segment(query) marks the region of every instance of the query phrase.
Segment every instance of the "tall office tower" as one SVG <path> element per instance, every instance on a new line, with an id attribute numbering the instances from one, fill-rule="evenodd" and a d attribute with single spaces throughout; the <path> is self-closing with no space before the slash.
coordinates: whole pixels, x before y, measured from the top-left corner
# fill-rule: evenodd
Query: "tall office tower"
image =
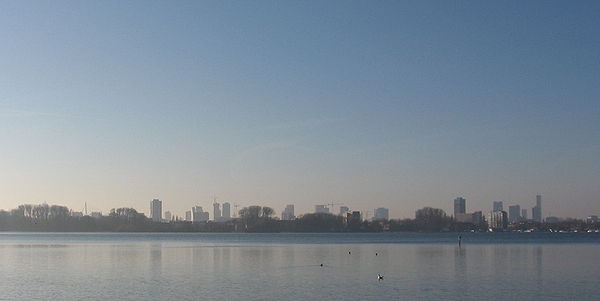
<path id="1" fill-rule="evenodd" d="M 207 222 L 209 219 L 209 214 L 208 212 L 204 212 L 202 207 L 200 206 L 194 206 L 196 207 L 192 207 L 192 221 L 195 223 L 203 222 Z"/>
<path id="2" fill-rule="evenodd" d="M 316 205 L 315 208 L 315 213 L 329 213 L 329 208 L 324 205 Z"/>
<path id="3" fill-rule="evenodd" d="M 216 221 L 220 221 L 222 217 L 221 215 L 220 204 L 216 202 L 214 202 L 213 205 L 213 220 Z"/>
<path id="4" fill-rule="evenodd" d="M 222 204 L 222 219 L 223 221 L 227 221 L 231 219 L 230 203 L 226 202 Z"/>
<path id="5" fill-rule="evenodd" d="M 162 201 L 161 201 L 158 199 L 153 199 L 151 202 L 151 217 L 154 222 L 160 222 L 162 219 Z"/>
<path id="6" fill-rule="evenodd" d="M 340 209 L 339 214 L 343 216 L 347 215 L 345 214 L 349 212 L 349 207 L 345 206 L 340 206 Z"/>
<path id="7" fill-rule="evenodd" d="M 521 216 L 522 220 L 527 221 L 528 217 L 527 213 L 527 209 L 521 209 Z"/>
<path id="8" fill-rule="evenodd" d="M 389 220 L 389 209 L 387 208 L 378 208 L 374 210 L 374 216 L 373 220 L 376 221 L 385 221 Z"/>
<path id="9" fill-rule="evenodd" d="M 287 204 L 285 208 L 282 213 L 282 220 L 291 220 L 295 219 L 294 206 L 293 204 Z"/>
<path id="10" fill-rule="evenodd" d="M 165 220 L 167 221 L 171 221 L 172 217 L 172 215 L 170 211 L 166 211 L 164 215 L 165 216 Z"/>
<path id="11" fill-rule="evenodd" d="M 465 214 L 466 212 L 466 201 L 463 197 L 459 197 L 454 199 L 454 216 L 455 218 L 461 214 Z"/>
<path id="12" fill-rule="evenodd" d="M 494 201 L 493 204 L 493 211 L 503 211 L 503 202 L 501 201 Z"/>
<path id="13" fill-rule="evenodd" d="M 532 217 L 533 221 L 542 223 L 541 222 L 543 221 L 542 208 L 542 196 L 540 195 L 536 195 L 536 206 L 532 208 Z"/>
<path id="14" fill-rule="evenodd" d="M 188 221 L 192 221 L 192 211 L 186 211 L 185 214 L 185 220 Z"/>
<path id="15" fill-rule="evenodd" d="M 509 216 L 508 216 L 510 224 L 511 223 L 516 223 L 520 221 L 521 219 L 521 210 L 520 205 L 512 205 L 514 206 L 509 206 L 509 213 L 508 211 Z"/>

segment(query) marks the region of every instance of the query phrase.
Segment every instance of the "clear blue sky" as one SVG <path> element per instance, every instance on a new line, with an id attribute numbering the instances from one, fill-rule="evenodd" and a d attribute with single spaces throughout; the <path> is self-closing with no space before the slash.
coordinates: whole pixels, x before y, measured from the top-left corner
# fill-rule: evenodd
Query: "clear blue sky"
<path id="1" fill-rule="evenodd" d="M 22 203 L 58 203 L 80 210 L 85 200 L 94 211 L 129 205 L 147 213 L 151 198 L 163 198 L 165 209 L 180 215 L 194 204 L 209 208 L 213 194 L 230 203 L 270 205 L 279 213 L 285 204 L 294 203 L 298 212 L 310 211 L 315 204 L 334 201 L 362 211 L 389 206 L 392 217 L 411 217 L 416 209 L 427 205 L 451 211 L 453 197 L 465 196 L 468 210 L 489 210 L 494 199 L 531 208 L 537 192 L 544 196 L 544 215 L 581 217 L 600 213 L 600 1 L 165 1 L 1 1 L 0 12 L 0 208 L 11 209 Z"/>

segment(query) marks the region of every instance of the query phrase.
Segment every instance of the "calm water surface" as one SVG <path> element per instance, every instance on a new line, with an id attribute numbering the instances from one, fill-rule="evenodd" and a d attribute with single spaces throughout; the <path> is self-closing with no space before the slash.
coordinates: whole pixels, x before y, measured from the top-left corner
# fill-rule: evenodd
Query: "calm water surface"
<path id="1" fill-rule="evenodd" d="M 0 299 L 5 300 L 350 300 L 554 300 L 576 299 L 600 300 L 600 234 L 502 233 L 463 234 L 463 246 L 457 247 L 457 234 L 403 234 L 391 233 L 369 234 L 98 234 L 62 233 L 0 233 L 0 261 L 2 265 L 2 277 L 0 281 Z M 383 281 L 377 281 L 377 274 L 385 275 Z"/>

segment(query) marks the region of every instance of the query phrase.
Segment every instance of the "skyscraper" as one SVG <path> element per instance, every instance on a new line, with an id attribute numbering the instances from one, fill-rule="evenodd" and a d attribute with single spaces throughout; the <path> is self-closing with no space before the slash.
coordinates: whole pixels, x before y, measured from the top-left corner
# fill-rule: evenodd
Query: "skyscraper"
<path id="1" fill-rule="evenodd" d="M 493 211 L 503 211 L 503 202 L 501 201 L 494 201 L 493 204 Z"/>
<path id="2" fill-rule="evenodd" d="M 511 223 L 516 223 L 520 221 L 521 219 L 521 210 L 520 205 L 511 205 L 513 206 L 509 206 L 509 213 L 508 211 L 509 216 L 508 216 L 510 224 Z"/>
<path id="3" fill-rule="evenodd" d="M 541 222 L 543 221 L 542 206 L 542 196 L 540 195 L 536 195 L 536 204 L 532 209 L 532 217 L 533 221 L 542 223 Z"/>
<path id="4" fill-rule="evenodd" d="M 216 221 L 220 221 L 222 217 L 221 215 L 220 204 L 216 202 L 214 202 L 213 205 L 213 220 Z"/>
<path id="5" fill-rule="evenodd" d="M 528 218 L 527 209 L 522 209 L 521 212 L 521 216 L 522 220 L 527 221 Z"/>
<path id="6" fill-rule="evenodd" d="M 162 219 L 162 201 L 161 201 L 158 199 L 153 199 L 151 202 L 151 217 L 154 222 L 160 222 Z"/>
<path id="7" fill-rule="evenodd" d="M 222 204 L 222 219 L 223 221 L 227 221 L 231 219 L 230 204 L 231 203 L 226 202 Z"/>
<path id="8" fill-rule="evenodd" d="M 376 221 L 387 221 L 389 218 L 389 209 L 387 208 L 378 208 L 374 210 L 374 216 L 373 220 Z"/>
<path id="9" fill-rule="evenodd" d="M 192 220 L 194 223 L 207 222 L 209 219 L 209 214 L 208 212 L 204 212 L 202 207 L 200 206 L 194 206 L 196 207 L 192 207 Z"/>
<path id="10" fill-rule="evenodd" d="M 459 197 L 455 199 L 454 200 L 454 216 L 455 218 L 461 214 L 465 214 L 466 212 L 466 201 L 463 197 Z"/>
<path id="11" fill-rule="evenodd" d="M 166 211 L 164 215 L 165 216 L 165 220 L 167 221 L 171 221 L 172 217 L 172 215 L 170 211 Z"/>
<path id="12" fill-rule="evenodd" d="M 294 205 L 292 204 L 288 204 L 285 208 L 282 213 L 282 220 L 293 220 L 295 217 L 294 209 Z"/>

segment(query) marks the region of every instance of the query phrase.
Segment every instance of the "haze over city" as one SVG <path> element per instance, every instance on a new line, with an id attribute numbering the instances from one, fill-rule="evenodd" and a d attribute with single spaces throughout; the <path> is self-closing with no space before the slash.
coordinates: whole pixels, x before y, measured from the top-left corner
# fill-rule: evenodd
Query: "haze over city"
<path id="1" fill-rule="evenodd" d="M 279 216 L 286 204 L 294 204 L 298 213 L 313 212 L 315 204 L 342 203 L 356 211 L 387 207 L 391 217 L 412 217 L 417 209 L 430 205 L 451 214 L 455 197 L 466 197 L 469 211 L 490 211 L 493 200 L 533 208 L 537 194 L 544 195 L 544 215 L 579 218 L 600 213 L 600 84 L 600 23 L 598 2 L 437 2 L 371 2 L 343 1 L 313 2 L 178 2 L 177 7 L 168 2 L 50 2 L 1 2 L 0 17 L 0 209 L 10 209 L 24 203 L 60 204 L 80 210 L 86 201 L 90 212 L 128 206 L 149 214 L 149 202 L 156 197 L 163 201 L 163 209 L 180 215 L 196 204 L 210 210 L 214 195 L 222 203 L 271 206 Z"/>

